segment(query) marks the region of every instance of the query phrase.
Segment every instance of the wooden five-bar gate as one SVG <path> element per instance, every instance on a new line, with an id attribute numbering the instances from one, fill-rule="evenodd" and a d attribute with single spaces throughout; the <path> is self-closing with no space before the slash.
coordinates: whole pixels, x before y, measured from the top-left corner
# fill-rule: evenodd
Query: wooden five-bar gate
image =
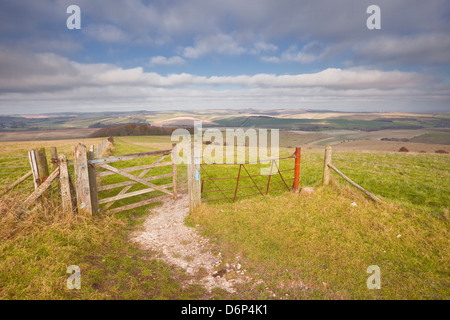
<path id="1" fill-rule="evenodd" d="M 74 164 L 76 192 L 77 196 L 78 212 L 91 215 L 99 212 L 99 205 L 105 204 L 101 210 L 106 210 L 115 202 L 119 200 L 144 194 L 148 194 L 154 191 L 159 191 L 171 196 L 175 199 L 177 198 L 177 155 L 176 144 L 174 144 L 172 149 L 130 154 L 106 157 L 107 158 L 94 158 L 94 150 L 89 150 L 82 144 L 78 144 L 74 151 Z M 151 157 L 160 156 L 156 161 L 147 164 L 119 169 L 111 165 L 112 163 L 143 158 L 151 158 Z M 150 197 L 145 200 L 115 208 L 107 211 L 109 213 L 115 213 L 135 208 L 159 201 L 167 196 L 160 196 L 158 197 Z M 107 185 L 97 185 L 97 177 L 102 177 L 114 174 L 118 174 L 131 180 Z M 154 167 L 172 166 L 172 172 L 160 175 L 146 176 Z M 118 189 L 121 188 L 117 195 L 108 198 L 98 199 L 98 192 L 105 190 Z M 158 185 L 151 181 L 172 177 L 172 183 L 163 185 Z M 147 186 L 148 188 L 132 192 L 128 192 L 135 184 L 141 184 Z M 172 155 L 171 161 L 164 161 L 168 155 Z M 102 168 L 107 171 L 97 172 L 97 168 Z M 139 175 L 135 175 L 130 173 L 140 171 Z M 172 191 L 168 189 L 172 187 Z"/>

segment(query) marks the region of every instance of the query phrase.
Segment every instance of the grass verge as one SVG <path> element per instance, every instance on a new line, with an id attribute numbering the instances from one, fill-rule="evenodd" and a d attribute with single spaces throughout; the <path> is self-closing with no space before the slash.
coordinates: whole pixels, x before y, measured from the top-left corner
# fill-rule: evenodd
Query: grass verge
<path id="1" fill-rule="evenodd" d="M 204 235 L 212 239 L 226 259 L 233 260 L 237 252 L 242 258 L 243 268 L 264 280 L 278 299 L 448 299 L 450 295 L 449 266 L 449 224 L 448 215 L 426 215 L 391 204 L 379 205 L 370 201 L 357 191 L 334 182 L 333 186 L 318 189 L 315 193 L 309 196 L 287 193 L 276 197 L 270 196 L 244 200 L 235 203 L 215 205 L 203 205 L 189 216 L 188 224 L 199 225 Z M 369 290 L 366 284 L 369 274 L 365 272 L 370 265 L 378 265 L 381 270 L 381 290 Z M 248 285 L 240 291 L 248 293 L 243 298 L 273 298 Z"/>

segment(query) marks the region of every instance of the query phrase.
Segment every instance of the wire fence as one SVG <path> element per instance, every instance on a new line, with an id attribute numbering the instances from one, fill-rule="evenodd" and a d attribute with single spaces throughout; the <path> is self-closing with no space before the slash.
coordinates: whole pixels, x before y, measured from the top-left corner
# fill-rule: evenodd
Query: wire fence
<path id="1" fill-rule="evenodd" d="M 440 210 L 448 209 L 450 205 L 449 195 L 450 193 L 450 159 L 448 156 L 430 155 L 415 155 L 352 153 L 348 152 L 338 151 L 333 153 L 332 162 L 342 171 L 355 182 L 370 189 L 370 191 L 390 200 L 408 202 L 417 206 L 425 206 Z"/>
<path id="2" fill-rule="evenodd" d="M 238 199 L 243 198 L 260 195 L 275 194 L 292 190 L 294 178 L 294 155 L 273 159 L 261 160 L 237 164 L 222 163 L 218 164 L 204 162 L 200 165 L 201 181 L 202 202 L 218 202 L 222 201 L 229 202 L 234 202 Z"/>
<path id="3" fill-rule="evenodd" d="M 332 163 L 353 181 L 367 189 L 371 192 L 389 201 L 407 204 L 428 212 L 446 212 L 450 206 L 450 157 L 446 155 L 424 154 L 425 155 L 409 154 L 381 153 L 366 153 L 354 151 L 347 151 L 333 150 Z M 201 168 L 202 176 L 206 180 L 202 184 L 202 201 L 209 202 L 214 200 L 213 194 L 221 201 L 228 201 L 233 200 L 237 183 L 236 179 L 239 172 L 239 165 L 215 167 L 206 167 L 208 175 Z M 324 156 L 323 151 L 303 149 L 301 157 L 300 176 L 300 188 L 308 186 L 320 186 L 323 177 L 324 163 Z M 262 193 L 255 188 L 267 186 L 268 179 L 256 181 L 256 185 L 249 178 L 243 178 L 249 175 L 243 170 L 244 175 L 240 177 L 238 192 L 236 198 L 242 195 L 255 196 Z M 259 178 L 257 173 L 260 167 L 245 165 L 252 176 L 256 175 L 254 179 Z M 293 168 L 293 159 L 286 163 L 280 162 L 281 171 Z M 293 175 L 283 175 L 288 186 L 292 187 Z M 335 175 L 336 181 L 343 184 L 348 183 Z M 217 192 L 220 188 L 222 197 L 217 197 Z M 255 192 L 243 192 L 254 188 Z M 204 177 L 213 177 L 214 182 Z M 281 178 L 276 182 L 282 184 Z"/>

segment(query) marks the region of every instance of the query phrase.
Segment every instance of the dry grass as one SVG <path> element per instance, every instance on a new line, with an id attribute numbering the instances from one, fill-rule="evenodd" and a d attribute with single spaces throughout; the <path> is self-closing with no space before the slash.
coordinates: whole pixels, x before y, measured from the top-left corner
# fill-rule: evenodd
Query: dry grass
<path id="1" fill-rule="evenodd" d="M 191 299 L 203 297 L 204 290 L 196 286 L 182 288 L 179 283 L 184 276 L 181 272 L 171 269 L 166 265 L 153 259 L 151 254 L 143 252 L 128 242 L 128 234 L 133 228 L 132 217 L 104 216 L 89 218 L 62 212 L 58 200 L 44 201 L 30 213 L 18 215 L 16 210 L 21 200 L 21 196 L 10 196 L 0 200 L 0 299 Z M 71 265 L 77 265 L 81 270 L 81 290 L 69 290 L 66 285 L 69 275 L 66 269 Z"/>
<path id="2" fill-rule="evenodd" d="M 195 285 L 183 287 L 180 284 L 186 275 L 154 259 L 152 253 L 144 252 L 128 242 L 128 233 L 143 221 L 140 216 L 144 215 L 146 210 L 122 213 L 110 216 L 85 217 L 61 211 L 60 197 L 56 187 L 51 190 L 49 199 L 40 199 L 29 213 L 24 213 L 16 210 L 31 191 L 27 188 L 22 189 L 18 188 L 0 199 L 0 299 L 193 299 L 205 297 L 205 290 Z M 4 165 L 17 164 L 15 158 L 8 162 L 7 157 L 22 156 L 26 150 L 38 147 L 57 146 L 61 153 L 72 154 L 74 146 L 80 141 L 66 140 L 34 143 L 30 142 L 13 145 L 9 143 L 0 143 L 0 153 L 4 158 Z M 65 286 L 69 275 L 66 268 L 71 265 L 77 265 L 81 270 L 81 290 L 70 290 Z M 114 146 L 108 143 L 101 156 L 108 156 L 114 152 Z M 87 145 L 95 144 L 103 139 L 90 139 L 82 141 Z"/>

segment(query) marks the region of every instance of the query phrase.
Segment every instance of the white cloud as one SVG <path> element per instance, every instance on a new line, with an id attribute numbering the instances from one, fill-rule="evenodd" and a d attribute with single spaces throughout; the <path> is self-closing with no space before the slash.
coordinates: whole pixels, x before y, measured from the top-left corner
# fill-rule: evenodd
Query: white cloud
<path id="1" fill-rule="evenodd" d="M 162 56 L 154 56 L 156 57 L 152 57 L 149 63 L 149 66 L 164 65 L 180 65 L 185 63 L 186 61 L 182 58 L 178 56 L 174 56 L 169 58 Z"/>
<path id="2" fill-rule="evenodd" d="M 90 25 L 82 28 L 82 32 L 83 32 L 90 37 L 102 42 L 113 43 L 125 42 L 130 40 L 130 36 L 125 32 L 113 25 L 107 24 L 99 24 L 95 25 Z"/>
<path id="3" fill-rule="evenodd" d="M 264 52 L 264 53 L 269 52 L 273 52 L 278 50 L 278 48 L 277 46 L 273 44 L 260 41 L 261 42 L 256 42 L 253 46 L 253 47 L 248 50 L 248 53 L 254 55 L 258 55 Z"/>
<path id="4" fill-rule="evenodd" d="M 190 47 L 186 47 L 183 51 L 183 57 L 195 59 L 208 54 L 236 55 L 239 55 L 247 51 L 246 49 L 238 44 L 232 36 L 225 34 L 218 34 L 205 37 L 199 38 L 195 41 L 195 45 Z"/>
<path id="5" fill-rule="evenodd" d="M 314 41 L 307 44 L 300 50 L 298 50 L 297 46 L 292 46 L 288 49 L 282 53 L 280 57 L 274 56 L 264 56 L 259 59 L 264 62 L 275 63 L 292 62 L 296 62 L 301 64 L 305 64 L 313 62 L 321 58 L 325 51 L 322 44 L 316 41 Z"/>
<path id="6" fill-rule="evenodd" d="M 330 68 L 317 72 L 292 75 L 259 74 L 251 75 L 223 76 L 212 76 L 208 77 L 185 73 L 163 76 L 153 72 L 144 72 L 142 67 L 123 69 L 110 64 L 86 64 L 75 62 L 54 54 L 27 54 L 0 47 L 0 67 L 8 77 L 0 77 L 0 91 L 36 91 L 45 89 L 54 90 L 61 88 L 75 86 L 91 86 L 125 85 L 130 84 L 139 86 L 170 87 L 205 85 L 217 86 L 228 85 L 234 85 L 244 87 L 324 87 L 340 89 L 361 89 L 376 88 L 382 90 L 388 90 L 407 87 L 417 87 L 425 84 L 432 85 L 436 79 L 422 74 L 411 72 L 374 70 L 362 68 L 352 68 L 348 69 Z M 179 57 L 166 58 L 162 57 L 154 57 L 154 63 L 169 63 L 180 62 Z"/>
<path id="7" fill-rule="evenodd" d="M 203 76 L 186 73 L 163 75 L 153 72 L 145 72 L 142 67 L 123 69 L 110 64 L 84 64 L 72 61 L 54 54 L 27 54 L 0 47 L 0 68 L 6 76 L 0 78 L 0 113 L 13 113 L 21 108 L 40 108 L 38 112 L 48 111 L 62 105 L 67 109 L 59 111 L 80 110 L 84 105 L 89 112 L 95 106 L 96 110 L 120 108 L 129 108 L 140 109 L 150 106 L 156 108 L 220 108 L 224 107 L 241 108 L 250 106 L 263 108 L 292 107 L 355 108 L 360 107 L 359 111 L 373 110 L 377 107 L 394 110 L 401 108 L 417 109 L 423 106 L 438 109 L 446 110 L 450 96 L 450 86 L 440 79 L 413 72 L 393 71 L 385 71 L 361 68 L 340 69 L 330 68 L 318 72 L 290 75 L 262 74 L 227 76 Z"/>

